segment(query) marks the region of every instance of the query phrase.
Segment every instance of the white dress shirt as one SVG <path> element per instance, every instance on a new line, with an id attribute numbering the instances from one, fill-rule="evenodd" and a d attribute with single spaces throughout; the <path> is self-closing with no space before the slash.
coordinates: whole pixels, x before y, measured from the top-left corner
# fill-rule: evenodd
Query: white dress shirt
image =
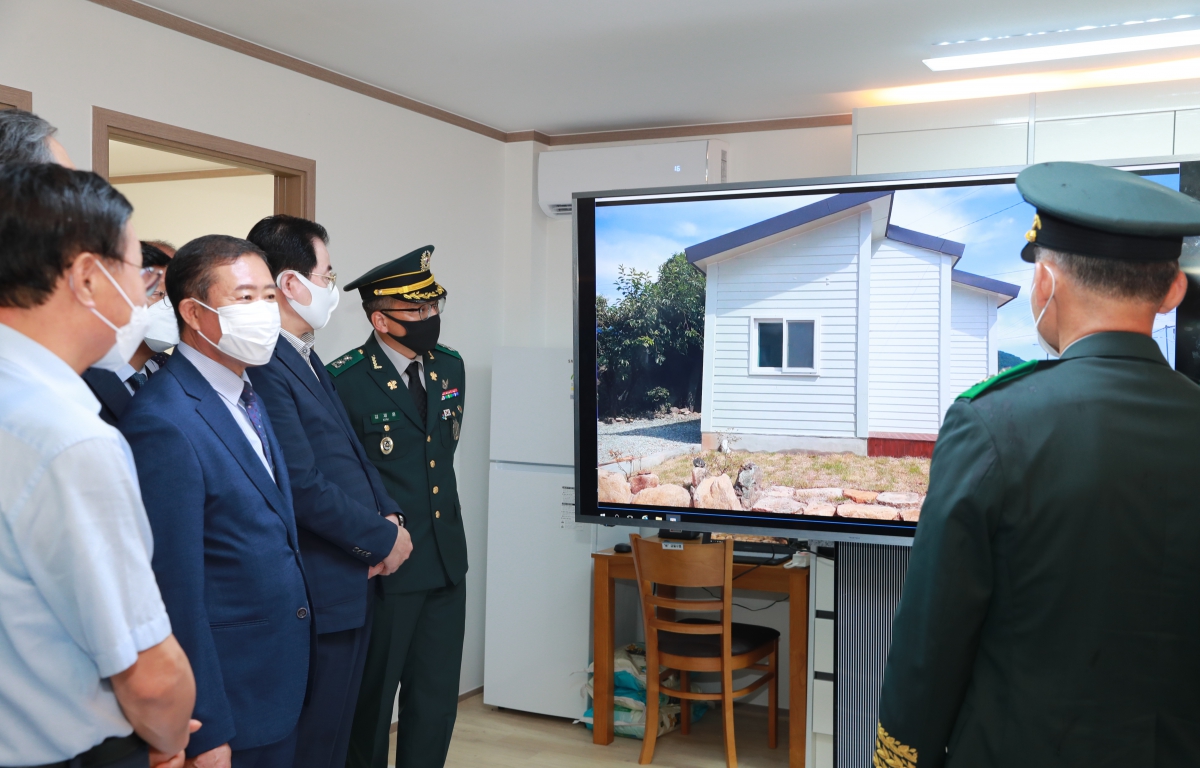
<path id="1" fill-rule="evenodd" d="M 239 376 L 220 363 L 202 354 L 182 341 L 176 348 L 176 353 L 184 356 L 217 392 L 269 474 L 274 479 L 274 473 L 264 451 L 264 447 L 253 424 L 241 400 L 245 384 L 249 383 L 249 379 L 244 372 Z M 266 412 L 260 400 L 259 406 L 261 411 Z"/>
<path id="2" fill-rule="evenodd" d="M 418 370 L 421 376 L 422 384 L 424 388 L 424 365 L 422 356 L 419 355 L 414 358 L 408 358 L 392 347 L 375 331 L 376 338 L 383 350 L 385 354 L 399 372 L 407 389 L 409 382 L 409 378 L 406 371 L 408 367 L 415 359 L 419 366 Z"/>
<path id="3" fill-rule="evenodd" d="M 132 666 L 140 653 L 164 641 L 172 631 L 151 567 L 152 539 L 129 446 L 119 432 L 99 419 L 100 404 L 81 379 L 59 356 L 10 327 L 0 323 L 0 766 L 31 766 L 67 760 L 112 736 L 128 736 L 132 731 L 106 679 Z"/>

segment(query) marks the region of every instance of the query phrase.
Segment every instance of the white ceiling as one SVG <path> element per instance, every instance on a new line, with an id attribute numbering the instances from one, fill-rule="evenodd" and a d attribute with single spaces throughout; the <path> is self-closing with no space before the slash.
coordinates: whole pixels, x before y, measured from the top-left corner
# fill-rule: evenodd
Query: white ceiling
<path id="1" fill-rule="evenodd" d="M 1015 39 L 936 47 L 934 43 L 1113 24 L 1196 12 L 1185 0 L 1055 0 L 1010 0 L 988 3 L 954 0 L 606 0 L 255 0 L 149 0 L 147 4 L 276 50 L 509 132 L 533 129 L 553 134 L 599 130 L 740 121 L 840 113 L 871 104 L 871 89 L 1018 72 L 1104 66 L 1200 55 L 1200 48 L 1098 57 L 1066 63 L 933 73 L 921 61 L 932 56 L 1020 47 L 1031 43 Z M 1200 18 L 1108 30 L 1056 33 L 1037 38 L 1037 44 L 1066 43 L 1136 32 L 1166 32 L 1200 27 Z"/>

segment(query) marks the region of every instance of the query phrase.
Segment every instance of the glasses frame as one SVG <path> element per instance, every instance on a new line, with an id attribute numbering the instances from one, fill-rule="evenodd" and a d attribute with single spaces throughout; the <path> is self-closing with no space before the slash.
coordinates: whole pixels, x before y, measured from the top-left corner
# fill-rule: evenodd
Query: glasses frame
<path id="1" fill-rule="evenodd" d="M 382 314 L 395 322 L 401 322 L 390 316 L 388 312 L 417 312 L 419 319 L 423 321 L 428 319 L 432 315 L 431 308 L 437 306 L 437 313 L 438 317 L 444 313 L 446 302 L 446 297 L 444 296 L 436 300 L 424 303 L 414 308 L 405 308 L 407 309 L 393 308 L 379 310 Z"/>
<path id="2" fill-rule="evenodd" d="M 314 273 L 316 272 L 305 273 L 304 276 L 311 281 L 316 277 L 324 278 L 326 281 L 326 287 L 331 287 L 336 288 L 338 277 L 336 271 L 331 270 L 327 273 L 323 274 Z"/>

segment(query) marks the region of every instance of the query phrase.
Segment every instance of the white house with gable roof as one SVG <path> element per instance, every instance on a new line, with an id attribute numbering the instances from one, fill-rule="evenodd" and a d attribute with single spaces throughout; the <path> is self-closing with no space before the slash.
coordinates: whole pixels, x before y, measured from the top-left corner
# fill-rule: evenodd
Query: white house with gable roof
<path id="1" fill-rule="evenodd" d="M 750 450 L 801 449 L 879 455 L 929 455 L 946 410 L 959 393 L 996 372 L 997 350 L 993 334 L 997 308 L 1018 295 L 1017 286 L 956 270 L 965 245 L 890 224 L 892 191 L 833 194 L 797 209 L 685 249 L 688 261 L 707 275 L 702 426 L 704 447 L 713 449 L 722 433 L 736 439 L 735 447 Z"/>

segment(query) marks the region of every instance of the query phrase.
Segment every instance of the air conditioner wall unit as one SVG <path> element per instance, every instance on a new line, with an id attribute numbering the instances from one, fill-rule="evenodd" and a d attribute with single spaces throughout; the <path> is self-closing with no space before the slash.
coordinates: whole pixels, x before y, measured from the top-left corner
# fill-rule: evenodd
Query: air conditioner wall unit
<path id="1" fill-rule="evenodd" d="M 728 145 L 722 140 L 691 141 L 542 152 L 538 157 L 538 197 L 540 206 L 548 217 L 571 216 L 573 192 L 650 188 L 722 183 L 728 181 Z"/>

